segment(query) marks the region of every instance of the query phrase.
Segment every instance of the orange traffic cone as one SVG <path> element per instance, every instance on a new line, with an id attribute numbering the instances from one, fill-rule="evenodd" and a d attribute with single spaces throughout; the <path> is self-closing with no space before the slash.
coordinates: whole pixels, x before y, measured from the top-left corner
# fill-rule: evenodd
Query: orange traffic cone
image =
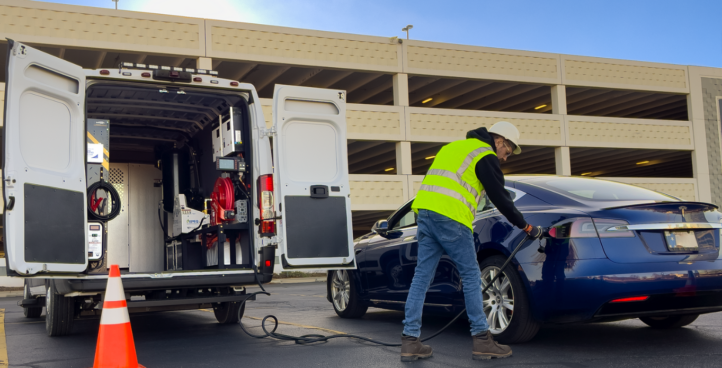
<path id="1" fill-rule="evenodd" d="M 118 265 L 111 265 L 102 311 L 94 364 L 93 368 L 145 368 L 138 364 L 125 296 Z"/>

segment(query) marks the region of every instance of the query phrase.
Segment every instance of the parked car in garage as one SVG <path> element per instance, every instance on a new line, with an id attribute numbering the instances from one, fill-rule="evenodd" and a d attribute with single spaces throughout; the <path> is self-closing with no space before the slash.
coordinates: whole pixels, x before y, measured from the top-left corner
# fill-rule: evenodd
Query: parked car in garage
<path id="1" fill-rule="evenodd" d="M 639 318 L 649 326 L 659 328 L 681 327 L 693 322 L 700 314 L 722 311 L 722 260 L 720 256 L 720 232 L 722 215 L 714 204 L 688 201 L 636 186 L 592 178 L 547 176 L 508 176 L 506 185 L 518 208 L 529 222 L 549 228 L 550 237 L 526 242 L 502 275 L 484 295 L 484 307 L 492 332 L 498 340 L 507 343 L 518 343 L 532 339 L 542 324 L 605 321 Z M 416 217 L 409 201 L 388 218 L 377 222 L 370 233 L 354 240 L 358 270 L 328 271 L 327 298 L 340 318 L 357 318 L 364 315 L 368 307 L 403 310 L 414 272 L 418 247 Z M 524 232 L 514 227 L 487 200 L 482 200 L 474 222 L 474 237 L 484 286 L 500 271 L 500 267 L 524 236 Z M 452 260 L 445 255 L 440 262 L 426 298 L 425 309 L 429 312 L 456 314 L 464 308 L 461 280 Z"/>

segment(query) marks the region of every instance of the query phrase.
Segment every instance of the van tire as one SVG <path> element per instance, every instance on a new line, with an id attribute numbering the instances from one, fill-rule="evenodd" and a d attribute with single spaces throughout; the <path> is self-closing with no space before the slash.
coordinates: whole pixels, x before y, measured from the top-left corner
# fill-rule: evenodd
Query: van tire
<path id="1" fill-rule="evenodd" d="M 243 315 L 245 310 L 245 303 L 239 302 L 223 302 L 221 303 L 215 303 L 213 307 L 214 314 L 218 322 L 222 324 L 231 324 L 238 323 L 240 319 Z"/>
<path id="2" fill-rule="evenodd" d="M 40 318 L 43 309 L 41 305 L 40 307 L 23 307 L 23 313 L 26 318 Z M 30 287 L 26 279 L 24 283 L 23 295 L 23 299 L 29 299 L 33 298 L 30 292 Z"/>
<path id="3" fill-rule="evenodd" d="M 71 334 L 75 315 L 75 299 L 71 297 L 66 297 L 63 295 L 58 294 L 52 279 L 47 285 L 46 298 L 46 329 L 47 335 L 52 337 L 59 336 L 65 336 Z"/>

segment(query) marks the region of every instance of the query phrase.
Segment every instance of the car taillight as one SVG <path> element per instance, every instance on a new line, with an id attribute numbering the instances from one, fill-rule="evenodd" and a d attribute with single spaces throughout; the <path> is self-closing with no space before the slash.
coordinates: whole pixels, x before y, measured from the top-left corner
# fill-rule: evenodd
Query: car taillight
<path id="1" fill-rule="evenodd" d="M 610 303 L 617 303 L 632 302 L 645 301 L 650 297 L 648 296 L 638 296 L 634 297 L 630 297 L 617 299 L 610 301 Z"/>
<path id="2" fill-rule="evenodd" d="M 625 227 L 628 223 L 622 220 L 582 218 L 571 218 L 563 221 L 552 226 L 548 231 L 549 236 L 556 239 L 600 237 L 600 238 L 623 237 L 634 237 L 634 233 Z"/>
<path id="3" fill-rule="evenodd" d="M 273 191 L 273 175 L 261 175 L 258 180 L 258 202 L 260 213 L 260 235 L 269 237 L 276 234 L 275 225 L 274 198 Z"/>

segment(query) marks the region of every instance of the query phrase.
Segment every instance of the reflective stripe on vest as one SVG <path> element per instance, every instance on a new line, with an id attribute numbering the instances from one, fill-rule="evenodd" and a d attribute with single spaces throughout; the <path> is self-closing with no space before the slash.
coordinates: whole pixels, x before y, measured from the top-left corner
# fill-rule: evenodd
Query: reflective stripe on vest
<path id="1" fill-rule="evenodd" d="M 470 203 L 461 195 L 453 190 L 438 186 L 428 185 L 421 184 L 420 190 L 436 193 L 442 194 L 451 197 L 460 201 L 473 213 L 475 212 L 475 207 Z"/>
<path id="2" fill-rule="evenodd" d="M 479 198 L 479 194 L 477 190 L 467 183 L 461 179 L 461 174 L 455 173 L 446 170 L 438 169 L 430 169 L 427 173 L 427 175 L 433 175 L 442 176 L 453 180 L 457 182 L 470 192 L 477 200 L 477 203 Z"/>

